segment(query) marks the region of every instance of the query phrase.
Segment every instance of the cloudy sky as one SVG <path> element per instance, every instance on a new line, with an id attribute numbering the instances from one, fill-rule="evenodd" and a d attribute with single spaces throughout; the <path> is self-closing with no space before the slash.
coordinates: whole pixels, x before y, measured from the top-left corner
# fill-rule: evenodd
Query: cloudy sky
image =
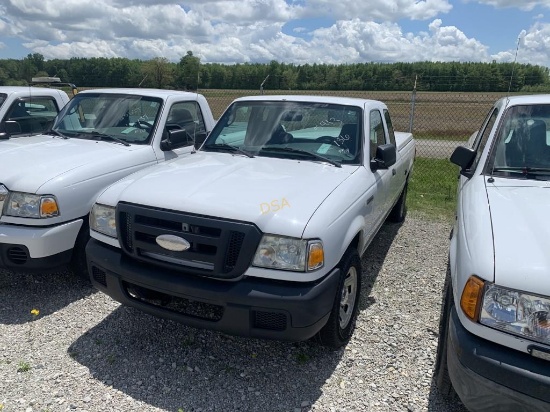
<path id="1" fill-rule="evenodd" d="M 0 58 L 22 58 L 31 53 L 41 53 L 46 59 L 80 57 L 121 57 L 145 59 L 163 57 L 176 62 L 190 50 L 204 62 L 233 63 L 276 61 L 295 64 L 332 63 L 423 61 L 513 61 L 519 39 L 518 61 L 550 66 L 550 0 L 236 0 L 193 0 L 176 2 L 168 0 L 62 0 L 2 0 L 0 7 Z"/>

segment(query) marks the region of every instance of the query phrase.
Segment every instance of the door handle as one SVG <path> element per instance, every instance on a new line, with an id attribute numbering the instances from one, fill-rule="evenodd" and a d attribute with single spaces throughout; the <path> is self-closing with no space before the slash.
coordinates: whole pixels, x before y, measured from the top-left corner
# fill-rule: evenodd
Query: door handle
<path id="1" fill-rule="evenodd" d="M 395 169 L 392 169 L 392 176 L 395 176 L 397 172 L 396 171 Z"/>
<path id="2" fill-rule="evenodd" d="M 371 203 L 374 199 L 374 196 L 370 196 L 372 197 L 369 197 L 367 201 L 367 205 Z"/>

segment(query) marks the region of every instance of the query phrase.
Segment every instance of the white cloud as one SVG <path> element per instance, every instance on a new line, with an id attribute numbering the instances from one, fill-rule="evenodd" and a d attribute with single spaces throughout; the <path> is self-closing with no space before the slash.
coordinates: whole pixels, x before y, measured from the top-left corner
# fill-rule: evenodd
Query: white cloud
<path id="1" fill-rule="evenodd" d="M 330 16 L 336 19 L 346 19 L 359 18 L 362 20 L 395 21 L 402 19 L 420 20 L 424 20 L 432 18 L 442 13 L 447 13 L 453 8 L 448 0 L 421 0 L 417 1 L 405 0 L 373 0 L 367 1 L 347 0 L 343 1 L 325 0 L 305 0 L 307 7 L 297 10 L 299 17 L 307 17 Z"/>
<path id="2" fill-rule="evenodd" d="M 52 0 L 5 0 L 0 6 L 0 42 L 9 37 L 17 37 L 31 53 L 42 53 L 46 59 L 80 57 L 123 57 L 145 59 L 163 57 L 176 62 L 190 50 L 204 62 L 236 63 L 277 61 L 297 64 L 314 63 L 335 63 L 415 61 L 509 61 L 515 52 L 505 51 L 488 56 L 488 47 L 476 39 L 469 37 L 457 27 L 444 25 L 441 19 L 432 17 L 450 11 L 452 7 L 449 0 L 372 0 L 368 2 L 353 0 L 287 0 L 191 0 L 180 2 L 169 0 L 156 0 L 153 5 L 149 0 L 96 0 L 92 2 L 77 0 L 56 1 Z M 550 34 L 548 26 L 539 21 L 525 33 L 522 48 L 526 60 L 548 65 L 550 58 L 548 54 Z M 428 19 L 422 32 L 404 33 L 398 19 Z M 327 27 L 312 29 L 306 25 L 309 17 L 318 17 L 334 22 Z M 475 0 L 501 7 L 512 6 L 513 2 L 505 0 Z M 299 25 L 288 32 L 284 29 L 286 24 L 297 20 Z M 535 1 L 526 1 L 529 7 Z M 550 4 L 549 0 L 537 4 Z"/>
<path id="3" fill-rule="evenodd" d="M 519 35 L 519 47 L 517 51 L 517 61 L 521 63 L 527 63 L 546 66 L 550 65 L 550 23 L 537 22 L 527 30 L 523 30 Z M 516 49 L 499 52 L 490 57 L 497 62 L 510 62 L 514 61 L 516 53 Z"/>
<path id="4" fill-rule="evenodd" d="M 498 8 L 518 8 L 524 11 L 529 11 L 533 10 L 536 6 L 540 6 L 550 8 L 550 0 L 487 0 L 465 0 L 468 2 L 475 2 L 492 6 Z"/>
<path id="5" fill-rule="evenodd" d="M 33 47 L 33 51 L 41 54 L 48 59 L 67 59 L 73 57 L 104 57 L 109 58 L 120 57 L 120 50 L 116 50 L 119 46 L 102 41 L 96 41 L 92 42 L 83 42 L 63 43 L 56 45 L 49 45 Z"/>

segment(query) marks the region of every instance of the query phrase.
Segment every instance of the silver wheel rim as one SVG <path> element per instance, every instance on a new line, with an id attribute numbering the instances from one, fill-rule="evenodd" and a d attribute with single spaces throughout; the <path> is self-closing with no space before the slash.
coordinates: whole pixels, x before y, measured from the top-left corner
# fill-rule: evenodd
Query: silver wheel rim
<path id="1" fill-rule="evenodd" d="M 356 268 L 352 266 L 348 271 L 344 280 L 341 297 L 339 315 L 339 324 L 341 329 L 345 329 L 348 325 L 351 319 L 354 310 L 357 293 L 357 273 Z"/>

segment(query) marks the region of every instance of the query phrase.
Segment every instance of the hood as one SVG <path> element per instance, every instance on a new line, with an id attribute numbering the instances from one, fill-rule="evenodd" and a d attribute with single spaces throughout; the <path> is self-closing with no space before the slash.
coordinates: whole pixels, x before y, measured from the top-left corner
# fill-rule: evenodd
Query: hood
<path id="1" fill-rule="evenodd" d="M 115 204 L 120 201 L 204 215 L 254 223 L 265 233 L 283 234 L 300 238 L 308 221 L 325 198 L 340 184 L 356 170 L 358 166 L 345 166 L 341 168 L 316 162 L 263 157 L 248 158 L 244 156 L 221 153 L 198 152 L 185 158 L 161 164 L 144 172 L 137 173 L 114 185 L 99 198 L 99 203 Z"/>
<path id="2" fill-rule="evenodd" d="M 550 245 L 548 241 L 550 237 L 550 220 L 548 216 L 548 206 L 550 202 L 550 182 L 530 180 L 526 181 L 495 178 L 494 184 L 487 184 L 487 190 L 494 235 L 495 263 L 495 282 L 500 285 L 512 288 L 550 296 Z"/>
<path id="3" fill-rule="evenodd" d="M 40 135 L 12 139 L 0 142 L 0 182 L 11 190 L 33 193 L 37 193 L 41 186 L 54 179 L 59 177 L 72 170 L 86 167 L 88 165 L 94 164 L 94 176 L 84 176 L 78 178 L 89 179 L 98 174 L 105 174 L 112 170 L 120 170 L 133 165 L 125 165 L 130 159 L 126 154 L 130 152 L 146 148 L 150 150 L 150 146 L 125 146 L 111 142 L 76 139 L 62 139 L 50 136 Z M 132 163 L 139 164 L 141 160 L 132 156 Z M 67 184 L 75 183 L 72 179 L 68 179 Z"/>

